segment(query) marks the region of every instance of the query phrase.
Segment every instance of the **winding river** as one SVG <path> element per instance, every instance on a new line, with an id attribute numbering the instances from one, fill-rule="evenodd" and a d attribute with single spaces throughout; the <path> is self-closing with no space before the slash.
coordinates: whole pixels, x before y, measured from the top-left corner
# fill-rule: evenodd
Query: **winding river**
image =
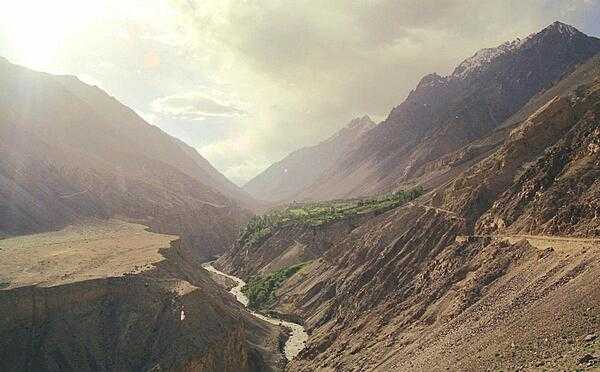
<path id="1" fill-rule="evenodd" d="M 303 349 L 308 338 L 308 336 L 302 325 L 274 318 L 249 310 L 248 310 L 252 315 L 263 320 L 276 325 L 280 325 L 288 328 L 291 332 L 290 336 L 285 344 L 284 351 L 285 355 L 288 360 L 292 360 Z M 213 267 L 212 262 L 203 263 L 202 267 L 208 271 L 225 277 L 235 281 L 237 285 L 230 290 L 230 293 L 234 295 L 237 300 L 247 308 L 249 301 L 247 297 L 241 290 L 246 284 L 242 279 L 236 277 L 222 272 Z"/>

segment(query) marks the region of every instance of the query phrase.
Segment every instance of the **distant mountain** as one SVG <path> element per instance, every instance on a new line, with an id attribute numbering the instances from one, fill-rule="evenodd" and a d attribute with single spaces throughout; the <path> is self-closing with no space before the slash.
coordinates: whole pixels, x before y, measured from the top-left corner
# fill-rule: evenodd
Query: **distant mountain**
<path id="1" fill-rule="evenodd" d="M 493 143 L 478 144 L 461 156 L 453 153 L 469 144 L 476 142 L 499 127 L 533 97 L 553 84 L 576 66 L 600 51 L 600 40 L 586 35 L 571 26 L 556 22 L 539 32 L 524 39 L 506 43 L 496 48 L 482 50 L 460 64 L 450 76 L 443 77 L 435 74 L 425 76 L 402 104 L 393 109 L 386 120 L 362 137 L 345 156 L 341 157 L 314 182 L 298 195 L 298 199 L 325 199 L 375 194 L 418 183 L 430 187 L 436 186 L 445 182 L 460 169 L 449 167 L 449 163 L 462 162 L 463 169 L 472 163 L 474 159 L 487 153 Z"/>
<path id="2" fill-rule="evenodd" d="M 353 147 L 362 136 L 376 125 L 367 115 L 362 117 L 353 119 L 350 123 L 328 139 L 314 146 L 302 148 L 290 154 L 280 161 L 274 164 L 248 182 L 243 188 L 256 199 L 273 202 L 293 200 L 299 192 L 308 187 L 331 166 Z"/>
<path id="3" fill-rule="evenodd" d="M 0 85 L 3 89 L 0 106 L 0 233 L 8 235 L 56 229 L 84 218 L 122 216 L 139 220 L 161 231 L 181 235 L 183 242 L 193 245 L 202 256 L 211 255 L 227 247 L 236 234 L 237 227 L 250 213 L 244 209 L 253 203 L 251 197 L 231 183 L 190 147 L 147 123 L 131 110 L 98 88 L 84 84 L 73 76 L 58 76 L 32 71 L 0 59 Z"/>

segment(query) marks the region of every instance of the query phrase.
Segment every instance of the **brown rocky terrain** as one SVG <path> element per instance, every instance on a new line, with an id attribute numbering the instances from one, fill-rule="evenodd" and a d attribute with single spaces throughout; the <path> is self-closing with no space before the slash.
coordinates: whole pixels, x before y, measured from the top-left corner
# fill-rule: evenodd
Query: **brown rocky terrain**
<path id="1" fill-rule="evenodd" d="M 243 189 L 257 199 L 273 202 L 293 201 L 302 190 L 308 187 L 314 182 L 337 161 L 345 155 L 375 124 L 367 115 L 362 117 L 354 119 L 347 125 L 331 137 L 317 145 L 300 149 L 290 154 L 280 161 L 275 163 L 244 185 Z"/>
<path id="2" fill-rule="evenodd" d="M 548 100 L 537 99 L 532 104 L 542 105 L 511 132 L 501 147 L 492 155 L 469 170 L 468 174 L 455 180 L 433 197 L 433 203 L 461 214 L 468 218 L 469 226 L 475 225 L 477 231 L 488 233 L 516 233 L 550 235 L 598 236 L 597 205 L 599 159 L 598 154 L 598 102 L 600 98 L 600 57 L 595 57 L 541 96 Z M 531 111 L 530 106 L 523 111 Z"/>
<path id="3" fill-rule="evenodd" d="M 145 122 L 132 111 L 99 89 L 82 83 L 73 77 L 38 73 L 0 60 L 0 82 L 3 92 L 0 108 L 0 230 L 5 236 L 58 229 L 87 217 L 106 218 L 114 216 L 124 216 L 142 221 L 157 231 L 180 235 L 183 243 L 193 248 L 199 256 L 208 258 L 223 251 L 232 243 L 238 228 L 251 214 L 246 209 L 253 204 L 250 197 L 223 177 L 193 149 Z"/>
<path id="4" fill-rule="evenodd" d="M 334 244 L 344 238 L 344 236 L 364 222 L 372 218 L 374 214 L 357 215 L 324 224 L 320 226 L 309 226 L 302 224 L 294 224 L 278 229 L 261 244 L 242 244 L 239 240 L 235 242 L 231 249 L 221 256 L 214 264 L 219 269 L 245 279 L 252 275 L 274 272 L 282 268 L 313 260 L 320 257 Z"/>
<path id="5" fill-rule="evenodd" d="M 257 319 L 248 313 L 228 294 L 217 286 L 201 267 L 202 261 L 219 254 L 234 241 L 238 228 L 251 214 L 248 209 L 256 204 L 246 193 L 229 182 L 193 149 L 146 123 L 132 111 L 99 89 L 82 83 L 74 77 L 38 73 L 0 60 L 0 83 L 3 89 L 0 104 L 0 300 L 0 371 L 118 370 L 229 371 L 279 370 L 286 363 L 280 348 L 282 330 Z"/>
<path id="6" fill-rule="evenodd" d="M 200 262 L 176 237 L 148 232 L 144 226 L 116 220 L 95 220 L 88 223 L 69 226 L 60 231 L 9 238 L 0 241 L 0 281 L 4 282 L 0 294 L 0 369 L 7 371 L 35 370 L 40 371 L 154 370 L 191 371 L 259 371 L 275 369 L 285 363 L 278 347 L 280 330 L 251 316 L 209 278 L 209 274 L 200 268 Z"/>
<path id="7" fill-rule="evenodd" d="M 290 278 L 277 290 L 275 311 L 303 318 L 310 336 L 307 346 L 287 369 L 292 370 L 382 370 L 571 370 L 600 368 L 600 315 L 600 290 L 596 278 L 600 273 L 600 242 L 598 224 L 600 115 L 600 57 L 593 57 L 575 67 L 573 49 L 578 43 L 596 45 L 595 39 L 587 39 L 564 25 L 556 24 L 518 44 L 535 48 L 547 38 L 558 42 L 565 34 L 578 40 L 562 50 L 561 68 L 576 68 L 571 72 L 554 70 L 557 82 L 533 79 L 527 93 L 505 107 L 502 121 L 480 123 L 488 128 L 437 157 L 414 173 L 431 191 L 408 205 L 364 221 L 322 250 L 323 254 Z M 268 266 L 269 254 L 254 247 L 258 253 L 241 252 L 242 259 L 228 261 L 238 273 L 250 275 Z M 460 68 L 454 73 L 462 77 L 495 68 L 477 65 L 475 70 Z M 394 110 L 399 115 L 407 115 L 407 102 Z M 532 61 L 507 54 L 502 60 Z M 391 125 L 385 122 L 369 133 Z M 280 254 L 272 245 L 275 262 Z M 535 94 L 533 87 L 547 88 Z"/>
<path id="8" fill-rule="evenodd" d="M 539 250 L 524 240 L 512 244 L 487 238 L 455 242 L 454 238 L 463 227 L 458 219 L 448 220 L 447 214 L 412 206 L 361 227 L 322 258 L 291 279 L 280 291 L 279 311 L 291 311 L 305 318 L 311 335 L 308 346 L 289 370 L 435 370 L 456 369 L 465 370 L 568 369 L 583 367 L 578 361 L 587 354 L 596 355 L 598 344 L 583 339 L 589 334 L 595 334 L 600 323 L 598 316 L 598 287 L 594 285 L 594 277 L 598 274 L 599 242 L 588 243 L 583 247 L 570 247 L 565 250 L 551 249 Z"/>

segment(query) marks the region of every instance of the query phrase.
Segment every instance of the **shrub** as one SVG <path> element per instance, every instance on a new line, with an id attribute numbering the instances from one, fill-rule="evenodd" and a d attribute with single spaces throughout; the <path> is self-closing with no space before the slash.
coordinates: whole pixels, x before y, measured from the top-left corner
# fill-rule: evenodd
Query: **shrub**
<path id="1" fill-rule="evenodd" d="M 247 224 L 240 235 L 239 242 L 243 245 L 259 245 L 271 235 L 276 228 L 290 224 L 302 224 L 308 226 L 319 226 L 326 223 L 354 216 L 358 214 L 371 213 L 380 214 L 400 206 L 421 196 L 424 192 L 423 187 L 419 186 L 407 191 L 401 190 L 380 197 L 359 199 L 326 201 L 327 202 L 301 203 L 295 202 L 285 208 L 273 210 L 266 214 L 253 217 Z"/>
<path id="2" fill-rule="evenodd" d="M 242 292 L 248 297 L 250 308 L 258 310 L 267 308 L 271 306 L 276 302 L 275 291 L 289 278 L 302 268 L 307 263 L 303 263 L 283 268 L 265 276 L 256 276 L 250 279 L 246 285 L 242 288 Z"/>

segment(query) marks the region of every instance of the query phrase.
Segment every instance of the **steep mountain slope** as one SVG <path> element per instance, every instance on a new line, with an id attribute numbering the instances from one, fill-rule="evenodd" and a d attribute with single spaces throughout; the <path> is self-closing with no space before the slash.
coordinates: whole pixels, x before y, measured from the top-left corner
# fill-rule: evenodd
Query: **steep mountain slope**
<path id="1" fill-rule="evenodd" d="M 119 215 L 142 220 L 159 231 L 181 235 L 183 243 L 193 246 L 200 256 L 208 257 L 225 249 L 236 235 L 237 226 L 250 214 L 239 205 L 245 203 L 242 191 L 225 182 L 209 164 L 190 148 L 145 122 L 131 110 L 97 88 L 83 84 L 73 77 L 55 76 L 36 72 L 19 67 L 2 60 L 0 64 L 0 84 L 3 88 L 0 106 L 0 231 L 10 235 L 58 228 L 86 217 L 107 217 Z M 223 195 L 221 191 L 230 196 L 240 195 L 240 202 Z"/>
<path id="2" fill-rule="evenodd" d="M 278 311 L 294 313 L 306 319 L 313 333 L 308 348 L 292 369 L 339 368 L 358 366 L 357 370 L 432 370 L 455 368 L 466 370 L 531 368 L 572 369 L 597 363 L 600 344 L 584 340 L 585 336 L 596 331 L 599 323 L 593 310 L 600 305 L 595 277 L 600 273 L 600 231 L 597 218 L 598 212 L 600 153 L 597 149 L 600 139 L 600 57 L 596 57 L 547 92 L 548 101 L 536 100 L 541 106 L 515 129 L 497 151 L 436 192 L 429 200 L 442 208 L 415 206 L 398 210 L 358 228 L 280 289 Z M 469 238 L 460 238 L 465 234 L 475 234 Z"/>
<path id="3" fill-rule="evenodd" d="M 101 117 L 104 125 L 119 132 L 119 138 L 111 138 L 112 145 L 121 151 L 126 148 L 130 152 L 166 163 L 211 188 L 247 207 L 255 204 L 250 197 L 219 172 L 193 148 L 179 140 L 166 134 L 156 127 L 149 125 L 131 109 L 125 106 L 99 88 L 85 84 L 73 76 L 52 76 L 53 83 L 59 84 L 52 89 L 64 89 L 66 94 L 73 95 L 65 99 L 76 99 L 85 104 Z M 35 107 L 27 107 L 30 121 L 26 124 L 36 131 L 44 135 L 50 135 L 45 130 L 56 131 L 56 126 L 65 125 L 56 121 L 53 126 L 42 125 L 34 118 L 36 110 L 43 110 L 40 106 L 46 103 L 38 101 Z M 25 97 L 17 97 L 22 105 L 31 103 L 21 99 L 32 99 L 28 91 Z M 89 130 L 94 130 L 97 124 L 93 122 L 87 124 Z M 22 92 L 24 81 L 19 81 L 21 88 L 17 92 Z M 20 76 L 24 76 L 27 72 L 21 71 Z M 46 116 L 45 121 L 53 118 Z M 36 88 L 40 88 L 40 84 L 36 84 Z"/>
<path id="4" fill-rule="evenodd" d="M 474 144 L 468 157 L 477 156 L 490 150 L 497 142 L 478 144 L 478 140 L 489 134 L 515 113 L 534 96 L 549 87 L 577 65 L 600 51 L 600 40 L 586 35 L 569 26 L 556 22 L 543 30 L 524 39 L 504 44 L 494 49 L 484 49 L 460 64 L 450 76 L 442 77 L 436 74 L 426 75 L 403 103 L 393 109 L 385 121 L 367 133 L 350 153 L 341 158 L 310 187 L 299 194 L 299 198 L 317 199 L 334 198 L 371 194 L 390 190 L 406 184 L 427 183 L 431 186 L 438 186 L 457 174 L 444 168 L 449 155 L 470 143 Z"/>
<path id="5" fill-rule="evenodd" d="M 358 142 L 363 135 L 376 125 L 367 115 L 362 117 L 354 119 L 345 127 L 328 139 L 314 146 L 300 149 L 287 156 L 282 160 L 274 164 L 248 182 L 243 188 L 257 199 L 273 202 L 286 201 L 292 201 L 300 191 L 308 187 Z"/>
<path id="6" fill-rule="evenodd" d="M 516 110 L 509 119 L 473 142 L 487 145 L 446 181 L 416 201 L 364 222 L 335 242 L 330 242 L 323 254 L 285 282 L 277 291 L 275 311 L 304 319 L 310 336 L 307 347 L 291 365 L 288 370 L 506 370 L 573 370 L 600 365 L 599 319 L 600 291 L 596 278 L 600 273 L 600 226 L 598 221 L 600 192 L 600 58 L 598 54 Z M 259 260 L 249 263 L 242 256 L 236 271 L 250 275 L 265 264 Z M 452 153 L 457 159 L 471 151 L 472 143 Z"/>
<path id="7" fill-rule="evenodd" d="M 238 241 L 215 262 L 215 266 L 224 271 L 229 272 L 241 278 L 248 279 L 251 275 L 271 273 L 283 268 L 317 259 L 325 253 L 329 248 L 362 223 L 373 217 L 377 213 L 366 213 L 359 215 L 355 215 L 329 222 L 319 226 L 313 226 L 302 224 L 291 224 L 287 226 L 275 229 L 274 234 L 266 237 L 263 241 L 255 243 Z"/>
<path id="8" fill-rule="evenodd" d="M 474 166 L 462 177 L 456 179 L 432 195 L 431 204 L 443 208 L 452 210 L 465 216 L 469 229 L 484 232 L 501 232 L 547 234 L 598 235 L 595 217 L 598 213 L 595 195 L 598 175 L 597 146 L 597 117 L 600 81 L 600 56 L 597 55 L 524 107 L 516 117 L 527 117 L 512 130 L 502 145 L 490 156 Z"/>

